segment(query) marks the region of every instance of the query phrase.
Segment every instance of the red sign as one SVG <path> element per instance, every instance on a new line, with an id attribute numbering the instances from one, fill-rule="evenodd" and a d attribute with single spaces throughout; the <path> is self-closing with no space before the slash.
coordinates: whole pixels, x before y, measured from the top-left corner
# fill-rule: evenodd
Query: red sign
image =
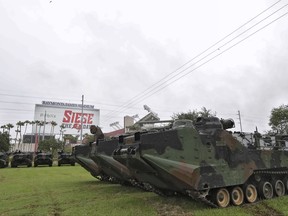
<path id="1" fill-rule="evenodd" d="M 63 119 L 63 123 L 70 123 L 77 124 L 81 124 L 81 119 L 82 113 L 80 112 L 74 112 L 71 110 L 65 110 Z M 92 120 L 94 115 L 95 114 L 83 113 L 83 124 L 92 124 L 93 122 Z"/>

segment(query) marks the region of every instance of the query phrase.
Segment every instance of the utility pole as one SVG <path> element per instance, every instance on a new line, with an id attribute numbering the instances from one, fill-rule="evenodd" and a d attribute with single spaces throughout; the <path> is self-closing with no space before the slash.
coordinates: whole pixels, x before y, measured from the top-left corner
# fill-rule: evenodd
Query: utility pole
<path id="1" fill-rule="evenodd" d="M 81 145 L 82 143 L 83 129 L 83 113 L 84 99 L 84 95 L 82 95 L 82 99 L 81 114 L 81 126 L 80 139 Z"/>
<path id="2" fill-rule="evenodd" d="M 241 117 L 239 109 L 238 111 L 238 116 L 240 124 L 240 130 L 242 133 L 242 128 Z"/>

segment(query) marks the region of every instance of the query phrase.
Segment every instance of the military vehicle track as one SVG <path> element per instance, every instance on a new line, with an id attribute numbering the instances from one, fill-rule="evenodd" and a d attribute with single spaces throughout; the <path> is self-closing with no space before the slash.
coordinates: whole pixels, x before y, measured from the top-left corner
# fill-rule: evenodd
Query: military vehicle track
<path id="1" fill-rule="evenodd" d="M 259 170 L 254 172 L 253 176 L 249 177 L 255 180 L 253 181 L 258 183 L 257 184 L 259 185 L 255 185 L 255 183 L 250 183 L 251 184 L 255 187 L 257 191 L 255 192 L 258 194 L 252 194 L 255 199 L 249 201 L 246 197 L 246 202 L 248 203 L 257 202 L 266 199 L 270 199 L 276 196 L 276 197 L 283 196 L 288 192 L 288 171 L 273 171 L 263 170 Z M 209 199 L 206 197 L 212 197 L 211 195 L 209 196 L 207 192 L 203 192 L 187 190 L 187 195 L 196 201 L 201 202 L 205 204 L 214 208 L 225 207 L 227 206 L 220 206 L 214 203 L 215 201 Z M 244 199 L 243 202 L 239 203 L 240 206 L 244 203 Z M 236 206 L 238 204 L 232 203 Z M 243 188 L 243 184 L 242 186 L 238 187 Z M 266 179 L 271 179 L 270 181 Z M 234 186 L 234 188 L 237 187 L 237 186 Z M 261 185 L 261 181 L 263 182 Z M 262 192 L 261 190 L 262 187 Z"/>

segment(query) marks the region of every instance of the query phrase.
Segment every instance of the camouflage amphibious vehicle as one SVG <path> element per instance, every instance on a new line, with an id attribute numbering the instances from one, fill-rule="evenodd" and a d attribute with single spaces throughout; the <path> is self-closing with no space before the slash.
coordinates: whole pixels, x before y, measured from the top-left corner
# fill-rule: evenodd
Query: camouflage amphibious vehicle
<path id="1" fill-rule="evenodd" d="M 37 152 L 34 158 L 34 167 L 36 167 L 40 165 L 48 165 L 50 168 L 53 164 L 53 160 L 52 153 L 48 152 L 44 152 L 40 151 L 41 152 Z"/>
<path id="2" fill-rule="evenodd" d="M 67 164 L 73 166 L 75 166 L 75 161 L 73 155 L 70 153 L 62 151 L 61 151 L 59 152 L 58 153 L 58 166 L 64 165 Z"/>
<path id="3" fill-rule="evenodd" d="M 140 154 L 136 153 L 140 151 L 141 146 L 140 137 L 148 132 L 138 132 L 133 135 L 135 143 L 130 143 L 131 136 L 120 136 L 119 139 L 120 144 L 122 143 L 123 145 L 119 145 L 117 149 L 114 150 L 113 154 L 113 158 L 121 163 L 130 170 L 131 176 L 133 176 L 138 184 L 142 186 L 145 190 L 152 191 L 160 195 L 172 195 L 177 191 L 173 189 L 174 185 L 169 184 L 165 179 L 159 178 L 156 170 L 143 158 L 142 158 Z"/>
<path id="4" fill-rule="evenodd" d="M 127 167 L 120 163 L 114 159 L 113 158 L 113 151 L 117 148 L 119 143 L 118 139 L 114 138 L 110 139 L 104 139 L 104 136 L 100 128 L 95 126 L 91 127 L 91 133 L 96 134 L 98 133 L 98 137 L 96 139 L 97 141 L 92 144 L 92 150 L 90 156 L 93 161 L 98 165 L 99 165 L 102 171 L 102 175 L 100 177 L 101 180 L 107 180 L 112 182 L 116 182 L 124 184 L 130 182 L 129 180 L 132 178 L 130 172 Z"/>
<path id="5" fill-rule="evenodd" d="M 184 194 L 214 207 L 226 207 L 230 204 L 236 205 L 240 205 L 244 202 L 251 203 L 255 202 L 259 199 L 269 199 L 275 196 L 281 196 L 288 192 L 288 153 L 285 149 L 287 142 L 285 136 L 267 137 L 262 137 L 257 131 L 251 134 L 237 133 L 233 133 L 226 130 L 235 126 L 233 120 L 220 120 L 216 117 L 209 117 L 207 118 L 198 118 L 195 124 L 188 120 L 180 120 L 173 122 L 170 127 L 164 128 L 161 130 L 154 130 L 143 133 L 135 133 L 134 138 L 134 144 L 120 147 L 114 151 L 114 158 L 127 166 L 132 174 L 136 174 L 139 181 L 148 183 L 158 189 L 166 191 L 168 188 L 173 192 Z"/>
<path id="6" fill-rule="evenodd" d="M 107 150 L 113 152 L 114 148 L 115 147 L 116 149 L 118 142 L 119 141 L 115 140 L 114 140 L 116 145 L 113 147 L 114 146 L 108 145 L 112 143 L 103 140 L 101 141 L 95 142 L 87 144 L 83 144 L 73 147 L 72 155 L 73 155 L 76 162 L 78 163 L 91 174 L 91 175 L 99 180 L 103 181 L 116 182 L 121 182 L 120 179 L 124 179 L 123 178 L 120 171 L 119 175 L 116 170 L 116 173 L 113 168 L 111 170 L 111 167 L 108 162 L 105 161 L 110 161 L 111 157 L 106 155 L 107 151 Z M 98 143 L 101 143 L 99 149 L 100 153 L 98 155 L 97 151 L 98 147 Z M 106 154 L 103 150 L 102 147 L 106 148 Z M 107 143 L 107 146 L 101 144 L 104 144 Z M 105 160 L 106 156 L 109 159 Z M 120 164 L 119 168 L 120 167 L 124 167 Z M 109 150 L 109 146 L 110 148 L 112 147 L 113 148 Z M 106 167 L 105 164 L 109 164 Z M 129 169 L 125 168 L 123 168 L 127 170 Z"/>
<path id="7" fill-rule="evenodd" d="M 90 132 L 94 135 L 95 141 L 85 145 L 85 149 L 87 149 L 87 153 L 84 160 L 90 160 L 94 161 L 94 165 L 95 165 L 99 168 L 98 172 L 94 175 L 97 179 L 113 182 L 124 184 L 128 183 L 141 188 L 145 189 L 131 174 L 128 168 L 113 158 L 113 152 L 119 145 L 123 145 L 124 143 L 123 141 L 118 141 L 124 137 L 131 136 L 126 134 L 119 137 L 105 138 L 103 132 L 98 126 L 92 125 L 90 128 Z M 150 118 L 155 119 L 153 114 L 150 113 L 141 120 L 146 120 Z M 77 159 L 80 151 L 77 151 L 77 149 L 74 149 L 74 154 L 77 161 Z M 80 163 L 85 169 L 91 172 L 91 168 L 89 169 L 84 163 Z M 129 139 L 125 138 L 125 143 L 127 143 Z M 93 164 L 91 161 L 88 163 Z"/>
<path id="8" fill-rule="evenodd" d="M 72 148 L 72 155 L 74 158 L 74 160 L 90 173 L 93 177 L 98 178 L 102 171 L 98 164 L 97 164 L 90 158 L 90 154 L 92 149 L 92 143 L 87 143 L 89 144 L 84 144 L 78 145 Z"/>
<path id="9" fill-rule="evenodd" d="M 11 160 L 11 167 L 14 168 L 18 167 L 20 165 L 27 165 L 25 166 L 30 167 L 32 166 L 33 154 L 29 152 L 25 152 L 18 151 L 14 152 Z"/>

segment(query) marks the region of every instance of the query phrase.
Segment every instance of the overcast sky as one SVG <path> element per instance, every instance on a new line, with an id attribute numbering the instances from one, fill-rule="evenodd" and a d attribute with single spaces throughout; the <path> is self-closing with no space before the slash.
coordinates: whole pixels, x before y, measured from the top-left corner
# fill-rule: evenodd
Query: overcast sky
<path id="1" fill-rule="evenodd" d="M 227 0 L 206 0 L 202 1 L 182 0 L 149 0 L 141 1 L 123 0 L 119 1 L 75 0 L 0 0 L 0 69 L 1 73 L 0 86 L 0 125 L 11 123 L 15 125 L 18 121 L 33 120 L 35 104 L 45 100 L 76 103 L 81 103 L 81 96 L 84 95 L 85 104 L 91 104 L 100 110 L 100 125 L 106 133 L 113 130 L 108 124 L 117 121 L 123 126 L 123 116 L 138 114 L 141 118 L 148 113 L 142 108 L 145 103 L 164 120 L 170 119 L 173 114 L 205 107 L 217 113 L 218 118 L 234 118 L 236 125 L 235 130 L 240 130 L 237 112 L 241 112 L 242 127 L 244 131 L 254 131 L 256 126 L 260 132 L 270 129 L 268 123 L 272 108 L 288 103 L 288 14 L 288 1 L 256 0 L 231 1 Z M 221 41 L 210 49 L 206 50 L 218 41 Z"/>

